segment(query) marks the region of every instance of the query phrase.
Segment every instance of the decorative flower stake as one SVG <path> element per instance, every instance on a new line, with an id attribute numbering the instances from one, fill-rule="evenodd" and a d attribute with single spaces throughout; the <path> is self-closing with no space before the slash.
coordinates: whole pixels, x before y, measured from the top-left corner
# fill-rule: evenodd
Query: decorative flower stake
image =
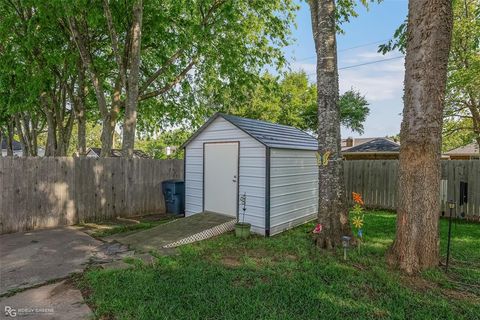
<path id="1" fill-rule="evenodd" d="M 358 249 L 360 253 L 360 247 L 363 237 L 363 230 L 362 228 L 364 224 L 364 215 L 363 210 L 364 202 L 360 194 L 353 192 L 352 191 L 352 196 L 353 200 L 355 203 L 353 208 L 352 211 L 353 212 L 352 223 L 356 231 L 358 238 Z"/>

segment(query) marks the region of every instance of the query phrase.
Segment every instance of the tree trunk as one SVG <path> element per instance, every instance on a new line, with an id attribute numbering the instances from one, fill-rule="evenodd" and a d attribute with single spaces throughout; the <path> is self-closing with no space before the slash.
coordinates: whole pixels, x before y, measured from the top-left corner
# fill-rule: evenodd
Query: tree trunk
<path id="1" fill-rule="evenodd" d="M 38 136 L 39 122 L 37 117 L 34 113 L 34 116 L 30 119 L 31 123 L 31 140 L 32 156 L 38 156 Z"/>
<path id="2" fill-rule="evenodd" d="M 137 112 L 139 89 L 139 80 L 141 35 L 143 8 L 142 0 L 139 0 L 135 2 L 133 9 L 133 18 L 131 42 L 131 47 L 130 60 L 131 58 L 129 77 L 128 75 L 127 98 L 125 112 L 125 117 L 123 129 L 123 140 L 122 153 L 124 157 L 132 158 L 134 149 L 135 134 L 137 118 Z"/>
<path id="3" fill-rule="evenodd" d="M 441 170 L 440 166 L 441 140 L 446 79 L 452 24 L 452 5 L 450 0 L 410 0 L 409 5 L 407 36 L 404 106 L 400 137 L 401 144 L 399 160 L 399 171 L 396 238 L 388 254 L 388 262 L 410 274 L 438 265 L 439 257 L 439 247 L 438 226 L 440 205 L 439 201 Z"/>
<path id="4" fill-rule="evenodd" d="M 103 119 L 102 123 L 101 144 L 102 145 L 101 152 L 101 157 L 110 157 L 111 155 L 111 151 L 113 146 L 113 142 L 114 136 L 113 138 L 116 122 L 112 121 L 110 117 L 105 118 L 107 119 Z"/>
<path id="5" fill-rule="evenodd" d="M 338 103 L 339 93 L 336 39 L 335 4 L 334 0 L 310 0 L 312 27 L 317 57 L 317 90 L 318 122 L 319 186 L 318 223 L 322 225 L 322 231 L 316 236 L 316 243 L 321 248 L 330 249 L 341 246 L 343 235 L 352 235 L 348 219 L 348 207 L 346 202 L 343 172 L 343 164 L 340 145 L 340 112 Z"/>
<path id="6" fill-rule="evenodd" d="M 45 156 L 49 157 L 56 156 L 57 145 L 56 128 L 55 118 L 52 113 L 49 109 L 48 106 L 44 106 L 44 109 L 47 121 L 47 138 L 45 148 Z"/>
<path id="7" fill-rule="evenodd" d="M 80 60 L 78 66 L 78 88 L 77 97 L 75 105 L 75 109 L 77 122 L 78 126 L 77 137 L 77 152 L 80 157 L 86 156 L 86 107 L 85 100 L 86 92 L 87 88 L 85 82 L 85 70 L 82 65 Z"/>
<path id="8" fill-rule="evenodd" d="M 22 156 L 25 157 L 29 157 L 30 155 L 30 145 L 25 131 L 25 134 L 20 120 L 20 116 L 17 112 L 17 114 L 15 114 L 15 124 L 17 131 L 17 133 L 19 137 L 22 144 Z"/>
<path id="9" fill-rule="evenodd" d="M 11 117 L 9 122 L 7 126 L 7 150 L 7 156 L 12 156 L 14 155 L 13 150 L 14 130 L 15 126 L 14 125 L 14 119 L 15 118 Z"/>

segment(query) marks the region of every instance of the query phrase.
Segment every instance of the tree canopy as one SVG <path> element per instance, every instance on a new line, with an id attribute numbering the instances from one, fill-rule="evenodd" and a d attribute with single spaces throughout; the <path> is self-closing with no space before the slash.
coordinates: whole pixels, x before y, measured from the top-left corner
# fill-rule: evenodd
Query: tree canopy
<path id="1" fill-rule="evenodd" d="M 197 108 L 202 104 L 194 103 L 200 92 L 241 87 L 245 90 L 230 90 L 232 96 L 240 100 L 250 87 L 255 87 L 265 66 L 281 69 L 285 64 L 282 48 L 291 42 L 290 31 L 298 6 L 290 0 L 230 1 L 220 0 L 178 1 L 87 1 L 22 1 L 8 1 L 0 3 L 0 13 L 3 19 L 0 29 L 0 88 L 2 95 L 0 106 L 6 117 L 20 118 L 14 132 L 25 135 L 31 130 L 33 120 L 38 120 L 35 130 L 50 137 L 47 141 L 52 150 L 51 155 L 64 155 L 68 149 L 73 126 L 82 119 L 91 122 L 100 122 L 102 126 L 102 146 L 105 151 L 112 146 L 114 131 L 133 124 L 130 136 L 124 136 L 123 143 L 134 135 L 137 122 L 140 136 L 165 127 L 195 122 L 203 111 Z"/>

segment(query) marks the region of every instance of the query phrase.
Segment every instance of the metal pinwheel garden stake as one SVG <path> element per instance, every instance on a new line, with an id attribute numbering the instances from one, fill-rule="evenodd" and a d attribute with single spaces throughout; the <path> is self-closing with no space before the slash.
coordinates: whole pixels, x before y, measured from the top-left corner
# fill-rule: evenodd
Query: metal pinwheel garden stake
<path id="1" fill-rule="evenodd" d="M 352 222 L 353 225 L 356 230 L 357 235 L 358 239 L 358 250 L 360 254 L 360 251 L 361 243 L 363 239 L 363 230 L 362 228 L 364 224 L 364 216 L 363 209 L 364 203 L 362 198 L 360 194 L 353 192 L 352 193 L 352 197 L 355 204 L 352 210 L 353 213 Z"/>

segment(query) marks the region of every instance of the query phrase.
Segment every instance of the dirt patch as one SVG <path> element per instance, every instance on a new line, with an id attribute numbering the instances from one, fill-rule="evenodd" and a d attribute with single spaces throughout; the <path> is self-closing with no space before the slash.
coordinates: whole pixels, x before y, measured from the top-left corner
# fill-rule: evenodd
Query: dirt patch
<path id="1" fill-rule="evenodd" d="M 222 258 L 221 261 L 222 264 L 228 267 L 238 267 L 242 265 L 242 264 L 238 257 L 231 256 L 227 256 Z"/>
<path id="2" fill-rule="evenodd" d="M 240 279 L 236 278 L 232 283 L 233 286 L 236 287 L 250 288 L 253 287 L 254 283 L 255 282 L 251 279 Z"/>
<path id="3" fill-rule="evenodd" d="M 408 287 L 416 291 L 426 292 L 431 290 L 439 292 L 446 297 L 455 299 L 459 300 L 478 301 L 480 300 L 477 295 L 466 291 L 450 289 L 451 288 L 442 288 L 437 284 L 426 280 L 420 277 L 416 276 L 410 277 L 406 276 L 402 278 L 402 282 Z"/>
<path id="4" fill-rule="evenodd" d="M 291 261 L 297 261 L 299 259 L 298 256 L 291 254 L 287 254 L 286 256 L 285 254 L 285 259 Z"/>

